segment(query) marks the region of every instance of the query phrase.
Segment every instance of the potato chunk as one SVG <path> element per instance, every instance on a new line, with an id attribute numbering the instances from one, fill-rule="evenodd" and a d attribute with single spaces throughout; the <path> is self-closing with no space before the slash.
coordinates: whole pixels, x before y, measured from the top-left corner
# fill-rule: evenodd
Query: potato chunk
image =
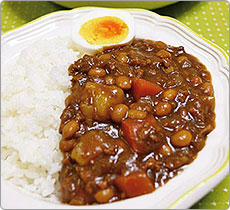
<path id="1" fill-rule="evenodd" d="M 123 90 L 115 86 L 111 86 L 99 84 L 91 82 L 87 82 L 82 96 L 80 107 L 81 110 L 87 119 L 87 123 L 89 123 L 94 120 L 96 120 L 100 122 L 103 122 L 109 119 L 109 117 L 110 107 L 123 102 L 125 97 L 124 94 Z"/>

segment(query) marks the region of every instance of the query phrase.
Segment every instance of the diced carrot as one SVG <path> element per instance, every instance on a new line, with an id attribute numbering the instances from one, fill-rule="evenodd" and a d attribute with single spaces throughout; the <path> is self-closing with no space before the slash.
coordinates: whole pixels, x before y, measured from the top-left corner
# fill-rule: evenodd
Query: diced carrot
<path id="1" fill-rule="evenodd" d="M 154 191 L 154 187 L 151 181 L 147 176 L 145 172 L 141 171 L 137 172 L 134 172 L 130 174 L 127 176 L 122 176 L 118 177 L 115 181 L 116 186 L 118 187 L 120 191 L 125 192 L 125 193 L 127 197 L 133 197 L 149 193 Z"/>
<path id="2" fill-rule="evenodd" d="M 153 116 L 154 115 L 148 115 L 146 118 L 141 121 L 134 119 L 130 119 L 128 118 L 123 121 L 121 125 L 122 127 L 124 137 L 129 144 L 135 152 L 140 153 L 141 153 L 146 150 L 144 148 L 146 145 L 142 138 L 141 140 L 140 137 L 139 139 L 138 133 L 143 126 L 147 123 L 151 126 L 156 127 L 157 123 L 157 122 Z"/>
<path id="3" fill-rule="evenodd" d="M 141 122 L 136 121 L 138 120 L 129 119 L 129 118 L 123 121 L 122 122 L 122 128 L 124 136 L 124 137 L 129 144 L 132 148 L 134 151 L 138 153 L 142 151 L 142 146 L 143 145 L 139 144 L 137 132 L 142 126 L 144 124 Z"/>
<path id="4" fill-rule="evenodd" d="M 158 85 L 154 83 L 152 83 L 146 80 L 137 78 L 139 79 L 133 79 L 132 89 L 132 93 L 135 99 L 136 100 L 142 97 L 149 95 L 151 96 L 156 95 L 162 91 L 163 89 Z"/>

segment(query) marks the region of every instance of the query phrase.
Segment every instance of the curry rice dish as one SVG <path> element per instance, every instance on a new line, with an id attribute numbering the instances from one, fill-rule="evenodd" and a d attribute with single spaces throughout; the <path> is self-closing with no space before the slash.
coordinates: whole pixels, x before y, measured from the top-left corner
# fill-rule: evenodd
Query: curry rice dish
<path id="1" fill-rule="evenodd" d="M 172 47 L 160 41 L 152 41 L 140 39 L 135 39 L 131 45 L 118 46 L 104 51 L 93 56 L 86 55 L 73 63 L 68 70 L 72 80 L 71 93 L 65 100 L 65 108 L 61 116 L 61 123 L 59 132 L 63 135 L 59 145 L 63 156 L 62 167 L 59 178 L 61 184 L 62 202 L 74 205 L 81 205 L 112 202 L 141 195 L 152 192 L 175 176 L 196 158 L 198 152 L 204 147 L 207 136 L 215 127 L 215 102 L 211 76 L 204 65 L 195 57 L 186 53 L 183 47 Z"/>

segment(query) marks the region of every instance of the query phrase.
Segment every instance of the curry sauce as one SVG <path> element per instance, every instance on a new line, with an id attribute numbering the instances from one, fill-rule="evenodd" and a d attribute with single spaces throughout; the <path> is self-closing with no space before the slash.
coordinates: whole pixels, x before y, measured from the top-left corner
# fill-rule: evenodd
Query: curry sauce
<path id="1" fill-rule="evenodd" d="M 132 44 L 108 49 L 93 56 L 86 55 L 72 64 L 69 68 L 69 74 L 72 78 L 71 94 L 65 100 L 66 107 L 61 116 L 60 132 L 62 136 L 60 143 L 60 149 L 63 154 L 63 164 L 59 179 L 61 184 L 62 202 L 74 205 L 82 205 L 98 203 L 106 203 L 137 196 L 152 192 L 164 184 L 195 159 L 199 151 L 204 147 L 207 136 L 215 127 L 215 101 L 211 77 L 205 66 L 195 57 L 186 53 L 182 46 L 178 47 L 169 46 L 162 42 L 139 39 L 135 39 Z"/>

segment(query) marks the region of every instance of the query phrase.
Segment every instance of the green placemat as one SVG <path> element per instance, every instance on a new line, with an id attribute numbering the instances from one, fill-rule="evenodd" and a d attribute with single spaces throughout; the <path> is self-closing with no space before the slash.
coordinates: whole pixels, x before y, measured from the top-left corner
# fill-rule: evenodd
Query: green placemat
<path id="1" fill-rule="evenodd" d="M 221 47 L 229 54 L 229 3 L 226 1 L 197 1 L 192 2 L 180 2 L 173 5 L 156 10 L 154 11 L 159 14 L 173 17 L 177 19 L 185 24 L 196 32 L 202 36 L 215 43 Z"/>
<path id="2" fill-rule="evenodd" d="M 1 34 L 2 34 L 8 31 L 16 28 L 24 24 L 41 16 L 49 13 L 51 12 L 66 9 L 62 7 L 47 1 L 3 1 L 1 4 Z"/>
<path id="3" fill-rule="evenodd" d="M 229 54 L 229 4 L 224 1 L 200 1 L 198 2 L 180 2 L 170 6 L 155 10 L 156 13 L 173 17 L 179 20 L 191 28 L 196 32 L 202 36 L 217 44 L 221 47 Z M 36 18 L 54 11 L 63 10 L 68 9 L 46 1 L 28 1 L 24 2 L 20 1 L 5 1 L 1 3 L 1 34 L 13 29 L 32 20 L 36 19 Z M 223 181 L 208 194 L 191 208 L 204 209 L 224 209 L 229 208 L 229 175 Z"/>

